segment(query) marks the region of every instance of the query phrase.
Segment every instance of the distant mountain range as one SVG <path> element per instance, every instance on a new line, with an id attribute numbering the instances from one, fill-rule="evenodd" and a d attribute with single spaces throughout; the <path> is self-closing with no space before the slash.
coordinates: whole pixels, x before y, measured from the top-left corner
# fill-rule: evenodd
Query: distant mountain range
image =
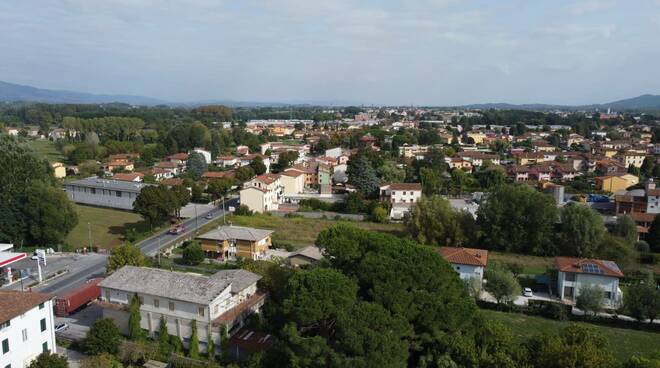
<path id="1" fill-rule="evenodd" d="M 197 106 L 207 104 L 221 104 L 238 107 L 311 105 L 316 106 L 337 106 L 360 105 L 359 103 L 352 103 L 348 101 L 306 101 L 284 102 L 258 102 L 219 100 L 210 100 L 190 102 L 171 102 L 143 96 L 95 94 L 61 90 L 44 89 L 0 81 L 0 102 L 33 102 L 56 103 L 102 104 L 113 103 L 123 103 L 133 105 L 144 105 L 148 106 L 161 105 Z M 637 97 L 600 104 L 568 106 L 564 105 L 540 104 L 519 104 L 497 103 L 474 104 L 457 106 L 462 108 L 483 109 L 513 109 L 536 110 L 598 110 L 603 111 L 609 108 L 615 111 L 636 110 L 660 110 L 660 95 L 645 94 Z"/>
<path id="2" fill-rule="evenodd" d="M 82 104 L 93 103 L 124 103 L 134 105 L 152 105 L 165 104 L 168 102 L 152 98 L 140 96 L 126 95 L 116 95 L 94 94 L 60 90 L 43 89 L 0 81 L 0 101 L 9 102 L 33 102 L 56 103 L 78 103 Z"/>

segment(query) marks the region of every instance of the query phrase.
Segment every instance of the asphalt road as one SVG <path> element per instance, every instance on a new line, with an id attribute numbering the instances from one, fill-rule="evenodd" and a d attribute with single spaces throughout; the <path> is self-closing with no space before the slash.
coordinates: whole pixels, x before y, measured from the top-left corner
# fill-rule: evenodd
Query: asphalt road
<path id="1" fill-rule="evenodd" d="M 107 262 L 107 257 L 97 257 L 90 260 L 80 267 L 70 270 L 67 274 L 58 277 L 44 285 L 32 289 L 35 291 L 51 293 L 57 295 L 61 295 L 74 288 L 82 284 L 89 279 L 105 275 L 105 266 Z M 223 216 L 223 211 L 221 203 L 217 208 L 205 214 L 184 221 L 185 232 L 177 235 L 169 234 L 169 229 L 136 244 L 146 256 L 152 257 L 156 255 L 159 250 L 170 245 L 178 239 L 189 236 L 199 228 Z M 231 198 L 225 201 L 225 209 L 229 215 L 229 206 L 238 207 L 238 198 Z M 205 218 L 210 215 L 210 218 Z"/>

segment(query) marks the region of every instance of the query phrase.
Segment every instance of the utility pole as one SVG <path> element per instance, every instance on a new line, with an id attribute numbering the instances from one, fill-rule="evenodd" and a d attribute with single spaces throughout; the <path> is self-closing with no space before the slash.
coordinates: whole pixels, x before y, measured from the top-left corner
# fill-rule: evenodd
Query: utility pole
<path id="1" fill-rule="evenodd" d="M 88 230 L 89 244 L 89 248 L 91 252 L 92 246 L 92 242 L 91 231 L 91 227 L 90 222 L 86 223 L 88 224 Z"/>
<path id="2" fill-rule="evenodd" d="M 223 194 L 222 202 L 223 210 L 222 208 L 223 214 L 223 225 L 226 225 L 225 208 L 225 197 Z"/>
<path id="3" fill-rule="evenodd" d="M 197 209 L 197 205 L 198 204 L 194 203 L 195 217 L 195 233 L 197 233 L 198 227 L 198 220 Z"/>

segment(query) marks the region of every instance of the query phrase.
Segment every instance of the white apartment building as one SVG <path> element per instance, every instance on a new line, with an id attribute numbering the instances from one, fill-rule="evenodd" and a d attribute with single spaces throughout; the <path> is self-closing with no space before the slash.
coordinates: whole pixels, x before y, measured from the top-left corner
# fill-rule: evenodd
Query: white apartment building
<path id="1" fill-rule="evenodd" d="M 305 173 L 299 170 L 289 169 L 281 173 L 280 179 L 283 187 L 283 195 L 285 196 L 299 194 L 303 193 L 305 185 Z"/>
<path id="2" fill-rule="evenodd" d="M 0 290 L 0 367 L 7 368 L 25 368 L 40 354 L 47 351 L 56 352 L 52 295 L 41 293 L 32 293 L 9 290 Z"/>
<path id="3" fill-rule="evenodd" d="M 599 286 L 603 291 L 603 305 L 607 307 L 616 308 L 619 306 L 622 300 L 623 294 L 619 286 L 619 278 L 625 277 L 616 263 L 612 261 L 592 259 L 588 259 L 565 257 L 556 257 L 555 262 L 558 272 L 557 291 L 561 300 L 570 303 L 574 303 L 579 294 L 581 289 L 586 286 Z"/>
<path id="4" fill-rule="evenodd" d="M 401 220 L 409 212 L 412 205 L 421 199 L 422 193 L 422 188 L 420 183 L 392 183 L 380 187 L 380 197 L 381 201 L 386 201 L 392 203 L 390 214 L 390 218 L 394 220 Z"/>
<path id="5" fill-rule="evenodd" d="M 273 210 L 277 210 L 282 199 L 282 194 L 283 190 L 280 175 L 268 173 L 256 177 L 250 181 L 245 183 L 243 188 L 240 192 L 240 201 L 241 205 L 246 205 L 250 210 L 261 213 Z"/>
<path id="6" fill-rule="evenodd" d="M 127 333 L 128 313 L 123 307 L 129 304 L 136 293 L 141 303 L 141 326 L 151 336 L 156 336 L 159 330 L 161 317 L 165 318 L 169 334 L 181 338 L 185 346 L 189 343 L 192 330 L 192 323 L 196 323 L 201 350 L 206 350 L 210 333 L 214 344 L 219 345 L 221 325 L 224 325 L 231 334 L 239 329 L 251 313 L 258 312 L 264 301 L 266 295 L 257 290 L 257 281 L 262 277 L 251 272 L 243 270 L 223 270 L 209 276 L 144 267 L 124 266 L 99 283 L 104 317 L 109 317 L 116 321 L 121 330 Z"/>

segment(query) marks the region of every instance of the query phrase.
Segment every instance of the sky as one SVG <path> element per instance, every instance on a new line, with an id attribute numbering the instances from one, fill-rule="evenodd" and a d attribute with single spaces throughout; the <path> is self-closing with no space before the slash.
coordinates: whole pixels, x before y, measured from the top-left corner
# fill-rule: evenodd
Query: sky
<path id="1" fill-rule="evenodd" d="M 453 105 L 494 102 L 572 104 L 602 103 L 647 93 L 660 94 L 660 0 L 504 0 L 490 1 L 425 0 L 71 0 L 1 0 L 0 5 L 0 80 L 44 88 L 111 94 L 133 94 L 177 102 L 220 100 L 264 102 L 347 102 L 365 104 L 418 105 Z"/>

